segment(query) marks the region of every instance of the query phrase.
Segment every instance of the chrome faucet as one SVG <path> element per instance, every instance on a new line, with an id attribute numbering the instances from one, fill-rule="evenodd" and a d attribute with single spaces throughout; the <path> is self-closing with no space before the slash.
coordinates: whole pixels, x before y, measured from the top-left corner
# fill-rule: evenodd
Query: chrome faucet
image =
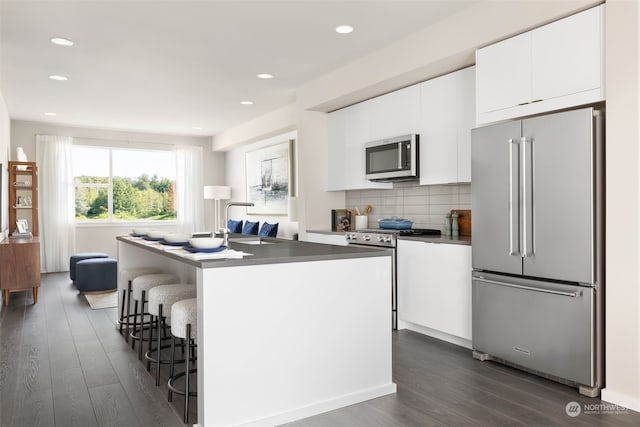
<path id="1" fill-rule="evenodd" d="M 228 216 L 229 208 L 232 206 L 246 206 L 244 207 L 254 206 L 254 202 L 230 202 L 226 204 L 225 209 L 225 216 L 224 229 L 228 229 Z"/>

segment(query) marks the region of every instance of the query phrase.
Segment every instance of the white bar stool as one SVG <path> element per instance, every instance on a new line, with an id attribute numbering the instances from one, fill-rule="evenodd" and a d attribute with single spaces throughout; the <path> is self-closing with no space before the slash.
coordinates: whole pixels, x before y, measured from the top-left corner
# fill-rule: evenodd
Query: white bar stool
<path id="1" fill-rule="evenodd" d="M 132 286 L 132 281 L 137 277 L 143 275 L 161 273 L 161 269 L 154 267 L 139 267 L 135 268 L 131 268 L 120 271 L 120 274 L 122 282 L 127 282 L 126 287 L 122 289 L 122 302 L 120 312 L 120 317 L 118 321 L 119 325 L 119 331 L 122 336 L 123 326 L 126 324 L 125 333 L 125 340 L 129 342 L 130 322 L 130 305 Z M 126 307 L 126 315 L 125 312 L 125 305 Z"/>
<path id="2" fill-rule="evenodd" d="M 154 323 L 153 316 L 155 316 L 156 334 L 156 349 L 152 348 L 153 334 L 153 328 L 149 328 L 148 343 L 148 351 L 144 354 L 147 361 L 147 369 L 149 372 L 151 362 L 156 363 L 156 370 L 155 374 L 156 380 L 156 386 L 160 385 L 160 365 L 164 363 L 167 364 L 171 361 L 161 359 L 161 352 L 162 348 L 169 348 L 170 346 L 162 346 L 161 331 L 166 318 L 170 319 L 171 309 L 174 303 L 183 300 L 196 298 L 197 290 L 195 284 L 171 284 L 165 285 L 157 286 L 149 290 L 148 297 L 148 311 L 152 317 L 151 322 Z M 154 359 L 153 353 L 157 351 L 157 355 Z"/>
<path id="3" fill-rule="evenodd" d="M 157 273 L 159 274 L 150 274 L 139 276 L 133 279 L 132 284 L 132 295 L 134 302 L 134 321 L 132 330 L 130 336 L 132 340 L 132 348 L 135 348 L 135 342 L 140 339 L 140 345 L 138 351 L 139 360 L 142 360 L 142 345 L 143 337 L 142 331 L 147 324 L 151 328 L 151 323 L 145 323 L 144 316 L 150 314 L 145 312 L 145 304 L 147 301 L 147 293 L 154 287 L 162 285 L 180 283 L 179 277 L 173 274 Z M 139 334 L 137 336 L 138 330 L 138 316 L 140 320 Z M 138 305 L 140 305 L 140 309 L 138 312 Z"/>
<path id="4" fill-rule="evenodd" d="M 197 368 L 190 369 L 190 361 L 195 361 L 196 356 L 193 352 L 197 334 L 197 301 L 194 297 L 193 299 L 187 299 L 174 303 L 171 309 L 171 328 L 172 338 L 171 349 L 170 376 L 168 382 L 168 400 L 172 402 L 172 396 L 174 392 L 184 396 L 184 409 L 183 422 L 187 423 L 188 419 L 189 401 L 189 397 L 196 397 L 198 392 L 189 390 L 189 380 L 190 374 L 197 372 Z M 185 371 L 174 375 L 175 347 L 175 338 L 181 338 L 187 340 L 187 353 L 185 356 Z M 185 385 L 184 390 L 179 390 L 174 385 L 174 381 L 183 376 L 185 377 Z"/>

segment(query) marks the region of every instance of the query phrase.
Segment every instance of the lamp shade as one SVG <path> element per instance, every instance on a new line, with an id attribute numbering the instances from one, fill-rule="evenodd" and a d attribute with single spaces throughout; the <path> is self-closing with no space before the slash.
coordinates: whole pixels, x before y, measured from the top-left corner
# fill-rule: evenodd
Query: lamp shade
<path id="1" fill-rule="evenodd" d="M 204 186 L 204 199 L 223 200 L 227 200 L 231 198 L 231 187 L 227 186 Z"/>
<path id="2" fill-rule="evenodd" d="M 289 196 L 288 205 L 288 207 L 289 221 L 296 222 L 298 221 L 298 198 L 294 196 Z"/>

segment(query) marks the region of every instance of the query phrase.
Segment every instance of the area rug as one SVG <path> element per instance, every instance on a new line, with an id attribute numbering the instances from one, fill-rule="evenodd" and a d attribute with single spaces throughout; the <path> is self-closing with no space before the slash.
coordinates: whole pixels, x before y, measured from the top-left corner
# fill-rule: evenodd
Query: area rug
<path id="1" fill-rule="evenodd" d="M 118 292 L 114 292 L 91 294 L 84 294 L 85 298 L 93 310 L 99 309 L 117 307 L 118 303 Z"/>

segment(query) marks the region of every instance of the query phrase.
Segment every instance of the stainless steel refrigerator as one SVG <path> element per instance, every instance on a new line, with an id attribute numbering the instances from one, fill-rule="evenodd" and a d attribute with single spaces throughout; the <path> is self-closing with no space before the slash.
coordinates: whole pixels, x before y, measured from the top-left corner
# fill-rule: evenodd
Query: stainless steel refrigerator
<path id="1" fill-rule="evenodd" d="M 508 363 L 579 388 L 580 393 L 596 397 L 603 385 L 603 325 L 604 265 L 603 112 L 591 108 L 584 108 L 472 129 L 472 190 L 473 222 L 472 338 L 475 357 L 481 360 L 492 359 Z"/>

